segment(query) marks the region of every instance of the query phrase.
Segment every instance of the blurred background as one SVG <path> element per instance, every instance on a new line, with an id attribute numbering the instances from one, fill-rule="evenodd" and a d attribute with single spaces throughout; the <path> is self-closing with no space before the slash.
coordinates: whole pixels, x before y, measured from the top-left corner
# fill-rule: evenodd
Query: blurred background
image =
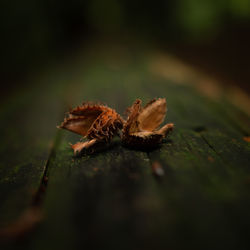
<path id="1" fill-rule="evenodd" d="M 72 54 L 77 53 L 78 49 L 88 45 L 97 40 L 102 42 L 102 39 L 125 41 L 149 44 L 153 46 L 170 52 L 189 64 L 194 66 L 218 79 L 221 83 L 237 85 L 249 94 L 250 66 L 250 0 L 178 0 L 172 1 L 166 0 L 152 1 L 146 0 L 142 1 L 126 0 L 73 0 L 69 1 L 61 0 L 2 0 L 0 4 L 1 20 L 1 44 L 0 48 L 1 58 L 1 97 L 25 85 L 28 77 L 58 61 L 65 60 Z"/>

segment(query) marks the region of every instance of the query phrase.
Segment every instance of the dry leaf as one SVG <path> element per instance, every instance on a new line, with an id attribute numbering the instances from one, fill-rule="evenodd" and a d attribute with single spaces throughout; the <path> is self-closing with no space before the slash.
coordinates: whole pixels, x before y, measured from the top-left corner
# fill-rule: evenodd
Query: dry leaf
<path id="1" fill-rule="evenodd" d="M 167 111 L 166 98 L 157 98 L 159 99 L 154 99 L 147 104 L 143 109 L 141 106 L 141 100 L 137 99 L 134 103 L 128 110 L 129 115 L 125 124 L 124 123 L 123 131 L 122 140 L 125 145 L 136 147 L 151 147 L 155 146 L 160 143 L 165 136 L 171 131 L 173 130 L 174 124 L 170 123 L 165 125 L 159 129 L 159 127 L 164 120 Z"/>
<path id="2" fill-rule="evenodd" d="M 77 107 L 69 111 L 68 116 L 64 120 L 64 121 L 59 127 L 73 132 L 79 134 L 88 139 L 88 141 L 84 142 L 79 142 L 71 146 L 75 154 L 81 153 L 84 150 L 94 146 L 97 143 L 102 142 L 107 142 L 111 140 L 114 135 L 118 133 L 119 129 L 121 129 L 123 125 L 123 121 L 119 114 L 114 110 L 104 105 L 101 105 L 89 103 L 83 103 L 83 105 Z"/>

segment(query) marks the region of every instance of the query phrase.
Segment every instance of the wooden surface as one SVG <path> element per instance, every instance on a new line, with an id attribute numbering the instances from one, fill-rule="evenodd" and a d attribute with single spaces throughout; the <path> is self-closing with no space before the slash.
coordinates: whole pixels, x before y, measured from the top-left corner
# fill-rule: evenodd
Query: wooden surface
<path id="1" fill-rule="evenodd" d="M 1 122 L 0 197 L 0 234 L 3 247 L 17 249 L 74 249 L 78 248 L 95 249 L 249 249 L 250 204 L 250 153 L 249 142 L 245 141 L 250 132 L 250 120 L 248 116 L 233 105 L 223 95 L 215 99 L 201 94 L 191 82 L 179 78 L 175 81 L 172 75 L 159 74 L 150 66 L 153 52 L 144 48 L 107 46 L 107 48 L 99 50 L 94 47 L 43 75 L 33 80 L 33 86 L 10 97 L 1 108 Z M 175 131 L 155 150 L 147 152 L 131 150 L 123 147 L 118 137 L 104 151 L 91 155 L 75 158 L 68 144 L 78 141 L 80 137 L 69 132 L 56 130 L 56 126 L 61 122 L 68 106 L 73 106 L 87 100 L 104 102 L 122 114 L 138 97 L 145 102 L 155 97 L 166 97 L 168 106 L 166 122 L 174 122 Z"/>

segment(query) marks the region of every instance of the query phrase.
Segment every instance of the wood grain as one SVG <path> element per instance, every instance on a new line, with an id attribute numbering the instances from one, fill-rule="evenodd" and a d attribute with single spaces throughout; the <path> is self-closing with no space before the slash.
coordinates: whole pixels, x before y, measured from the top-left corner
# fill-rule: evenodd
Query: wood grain
<path id="1" fill-rule="evenodd" d="M 95 154 L 75 158 L 68 143 L 75 143 L 80 137 L 66 131 L 60 131 L 60 141 L 54 148 L 48 162 L 46 174 L 48 181 L 44 202 L 41 207 L 45 216 L 39 227 L 22 243 L 28 249 L 73 249 L 77 248 L 96 249 L 181 249 L 185 248 L 204 249 L 248 249 L 248 226 L 250 221 L 249 210 L 250 206 L 249 199 L 250 153 L 249 144 L 243 140 L 243 136 L 249 136 L 249 117 L 222 98 L 214 100 L 202 95 L 193 86 L 176 84 L 173 80 L 153 74 L 148 66 L 151 58 L 143 50 L 130 48 L 124 58 L 117 51 L 113 53 L 104 52 L 93 59 L 91 51 L 75 63 L 73 69 L 64 72 L 68 85 L 57 98 L 61 100 L 66 99 L 73 106 L 87 100 L 104 102 L 122 114 L 129 105 L 137 98 L 141 98 L 145 103 L 155 97 L 163 97 L 167 98 L 168 112 L 165 122 L 175 122 L 175 130 L 157 149 L 150 151 L 136 151 L 122 146 L 118 137 L 106 149 Z M 57 125 L 54 119 L 46 121 L 46 126 Z M 162 169 L 158 175 L 155 171 L 155 166 Z M 60 88 L 60 84 L 56 83 L 55 89 Z M 2 192 L 7 198 L 7 192 Z M 27 172 L 29 179 L 31 174 Z M 8 176 L 5 172 L 2 176 Z"/>

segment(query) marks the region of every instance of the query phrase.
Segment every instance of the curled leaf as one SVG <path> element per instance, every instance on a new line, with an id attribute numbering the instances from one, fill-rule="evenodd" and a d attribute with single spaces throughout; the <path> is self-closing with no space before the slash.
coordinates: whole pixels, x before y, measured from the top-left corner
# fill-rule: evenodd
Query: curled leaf
<path id="1" fill-rule="evenodd" d="M 143 109 L 141 106 L 141 100 L 137 99 L 132 106 L 128 109 L 129 113 L 127 120 L 124 125 L 123 130 L 122 139 L 123 143 L 129 146 L 140 147 L 153 147 L 160 143 L 164 137 L 166 137 L 169 132 L 173 130 L 174 125 L 172 123 L 166 124 L 160 128 L 159 127 L 164 120 L 167 110 L 166 98 L 157 98 L 159 99 L 154 99 L 149 102 Z"/>
<path id="2" fill-rule="evenodd" d="M 123 121 L 119 114 L 114 110 L 104 105 L 95 104 L 89 103 L 84 103 L 84 104 L 73 109 L 69 111 L 68 115 L 61 124 L 58 128 L 62 128 L 81 135 L 90 141 L 76 143 L 75 145 L 72 145 L 75 154 L 78 154 L 85 149 L 92 147 L 98 142 L 103 141 L 107 142 L 111 140 L 114 135 L 118 133 L 119 129 L 121 129 L 123 125 Z"/>

